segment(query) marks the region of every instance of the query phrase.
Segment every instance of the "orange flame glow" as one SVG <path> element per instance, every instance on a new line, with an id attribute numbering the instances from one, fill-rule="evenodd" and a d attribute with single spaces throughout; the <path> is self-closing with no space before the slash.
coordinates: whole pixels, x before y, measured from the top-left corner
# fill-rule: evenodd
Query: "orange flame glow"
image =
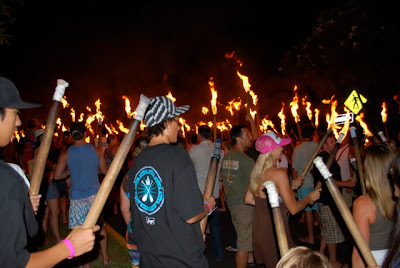
<path id="1" fill-rule="evenodd" d="M 205 116 L 208 112 L 210 110 L 206 107 L 202 107 L 202 112 Z"/>
<path id="2" fill-rule="evenodd" d="M 88 136 L 85 138 L 85 142 L 89 144 L 91 143 L 90 138 L 90 136 Z"/>
<path id="3" fill-rule="evenodd" d="M 373 134 L 368 128 L 367 124 L 363 121 L 364 115 L 364 113 L 359 113 L 361 114 L 357 115 L 355 119 L 359 122 L 364 131 L 364 134 L 368 137 L 372 137 L 373 135 Z"/>
<path id="4" fill-rule="evenodd" d="M 331 112 L 330 116 L 329 114 L 326 115 L 326 119 L 328 124 L 328 129 L 331 128 L 336 138 L 340 137 L 339 136 L 339 134 L 337 130 L 339 127 L 335 125 L 335 119 L 338 115 L 338 113 L 336 111 L 337 104 L 337 100 L 333 100 L 335 101 L 331 101 Z"/>
<path id="5" fill-rule="evenodd" d="M 95 102 L 96 110 L 96 117 L 99 123 L 100 126 L 102 122 L 102 120 L 103 122 L 105 117 L 102 113 L 100 109 L 100 105 L 101 105 L 100 99 L 99 99 Z"/>
<path id="6" fill-rule="evenodd" d="M 242 79 L 243 84 L 243 88 L 244 88 L 246 93 L 247 93 L 252 97 L 253 103 L 256 106 L 258 102 L 258 99 L 256 94 L 250 89 L 251 85 L 250 85 L 248 77 L 239 73 L 239 71 L 237 71 L 238 76 Z"/>
<path id="7" fill-rule="evenodd" d="M 81 113 L 80 116 L 81 117 L 77 120 L 80 122 L 82 122 L 84 119 L 84 113 Z"/>
<path id="8" fill-rule="evenodd" d="M 302 102 L 303 106 L 307 106 L 305 107 L 307 114 L 307 115 L 310 121 L 312 122 L 313 112 L 312 114 L 311 106 L 311 102 L 306 102 L 306 98 L 307 98 L 306 96 L 302 98 Z"/>
<path id="9" fill-rule="evenodd" d="M 282 135 L 285 135 L 286 133 L 286 128 L 285 124 L 286 126 L 285 120 L 286 116 L 284 114 L 284 108 L 285 104 L 286 103 L 282 102 L 282 108 L 280 112 L 279 111 L 278 116 L 281 120 L 281 131 Z"/>
<path id="10" fill-rule="evenodd" d="M 168 98 L 174 103 L 176 100 L 177 99 L 173 97 L 171 92 L 169 91 L 167 95 L 165 96 Z"/>
<path id="11" fill-rule="evenodd" d="M 236 109 L 234 110 L 239 111 L 241 107 L 242 102 L 241 101 L 239 97 L 237 102 L 234 98 L 232 101 L 228 102 L 229 105 L 224 108 L 229 111 L 232 116 L 233 116 L 233 109 Z"/>
<path id="12" fill-rule="evenodd" d="M 124 126 L 122 122 L 118 120 L 116 120 L 117 125 L 118 123 L 119 128 L 122 132 L 127 133 L 129 132 L 129 129 L 125 127 Z"/>
<path id="13" fill-rule="evenodd" d="M 69 102 L 68 104 L 67 99 L 65 95 L 61 100 L 61 101 L 63 108 L 67 108 L 69 106 Z"/>
<path id="14" fill-rule="evenodd" d="M 260 127 L 261 132 L 267 132 L 269 126 L 273 131 L 277 132 L 274 125 L 272 121 L 267 119 L 268 115 L 266 117 L 261 120 L 261 124 L 262 124 Z"/>
<path id="15" fill-rule="evenodd" d="M 125 101 L 125 109 L 127 116 L 129 119 L 136 115 L 136 111 L 132 112 L 131 109 L 130 101 L 124 94 L 122 97 Z"/>
<path id="16" fill-rule="evenodd" d="M 295 95 L 292 101 L 293 102 L 290 102 L 291 111 L 296 123 L 300 122 L 300 118 L 297 112 L 298 108 L 299 108 L 298 103 L 297 89 L 297 85 L 295 85 L 294 90 Z"/>
<path id="17" fill-rule="evenodd" d="M 89 115 L 86 121 L 85 125 L 86 127 L 93 136 L 94 132 L 91 126 L 91 124 L 96 118 L 96 114 L 92 114 L 94 115 Z"/>
<path id="18" fill-rule="evenodd" d="M 214 84 L 213 77 L 211 77 L 209 82 L 208 82 L 212 97 L 211 102 L 212 111 L 213 115 L 216 115 L 217 113 L 217 105 L 216 107 L 217 101 L 217 97 L 218 95 L 216 90 L 215 89 Z"/>
<path id="19" fill-rule="evenodd" d="M 255 120 L 255 116 L 257 113 L 256 109 L 255 111 L 252 111 L 250 108 L 249 112 L 251 116 L 253 119 L 254 120 Z"/>
<path id="20" fill-rule="evenodd" d="M 87 111 L 91 112 L 91 108 L 88 106 L 86 106 Z"/>
<path id="21" fill-rule="evenodd" d="M 341 133 L 345 134 L 344 135 L 342 139 L 343 140 L 344 140 L 348 132 L 350 125 L 350 120 L 351 118 L 350 113 L 351 111 L 345 106 L 344 105 L 344 109 L 346 112 L 346 120 L 344 125 L 341 131 L 339 132 Z"/>
<path id="22" fill-rule="evenodd" d="M 318 109 L 314 109 L 315 114 L 314 118 L 315 116 L 315 127 L 318 128 L 319 124 L 319 115 L 320 111 Z"/>
<path id="23" fill-rule="evenodd" d="M 75 122 L 75 111 L 72 107 L 70 110 L 71 110 L 70 115 L 71 113 L 72 122 Z"/>
<path id="24" fill-rule="evenodd" d="M 387 103 L 383 102 L 381 108 L 382 106 L 381 116 L 382 118 L 382 122 L 385 123 L 387 122 L 387 109 L 386 104 Z"/>
<path id="25" fill-rule="evenodd" d="M 112 134 L 112 131 L 110 127 L 109 126 L 108 127 L 106 123 L 105 125 L 104 125 L 107 130 L 109 134 Z"/>

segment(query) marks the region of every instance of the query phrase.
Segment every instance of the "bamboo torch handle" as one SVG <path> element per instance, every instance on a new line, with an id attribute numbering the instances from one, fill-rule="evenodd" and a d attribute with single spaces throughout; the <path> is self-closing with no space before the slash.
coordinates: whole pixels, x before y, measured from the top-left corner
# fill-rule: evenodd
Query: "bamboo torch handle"
<path id="1" fill-rule="evenodd" d="M 355 150 L 356 157 L 357 161 L 357 168 L 359 176 L 361 186 L 362 194 L 365 195 L 366 193 L 364 177 L 363 172 L 362 161 L 363 163 L 362 159 L 359 146 L 358 140 L 356 134 L 356 130 L 354 126 L 350 127 L 350 132 Z"/>
<path id="2" fill-rule="evenodd" d="M 209 198 L 213 195 L 213 191 L 215 183 L 220 155 L 221 149 L 222 140 L 216 138 L 215 143 L 214 151 L 211 157 L 210 164 L 209 168 L 206 182 L 203 196 L 205 197 L 203 198 Z M 203 234 L 205 233 L 205 229 L 207 223 L 208 215 L 201 220 L 200 225 L 202 233 Z"/>
<path id="3" fill-rule="evenodd" d="M 30 195 L 37 195 L 39 191 L 43 176 L 45 167 L 53 136 L 55 127 L 56 120 L 59 110 L 60 104 L 65 92 L 65 88 L 69 86 L 68 82 L 61 79 L 57 79 L 57 86 L 55 92 L 53 96 L 53 102 L 50 109 L 46 123 L 46 128 L 43 135 L 43 139 L 37 155 L 30 183 L 30 189 L 29 191 Z"/>
<path id="4" fill-rule="evenodd" d="M 312 155 L 308 161 L 301 174 L 300 177 L 302 177 L 306 176 L 307 173 L 311 167 L 313 163 L 313 161 L 320 151 L 322 147 L 332 130 L 330 127 L 322 138 L 317 147 L 314 151 Z"/>
<path id="5" fill-rule="evenodd" d="M 338 188 L 336 184 L 332 179 L 332 175 L 327 168 L 322 159 L 322 157 L 315 158 L 314 163 L 324 178 L 327 186 L 345 222 L 366 262 L 369 267 L 374 266 L 378 266 L 368 246 L 357 225 Z"/>
<path id="6" fill-rule="evenodd" d="M 138 105 L 136 109 L 137 114 L 130 127 L 128 134 L 125 135 L 113 160 L 106 174 L 93 203 L 90 209 L 83 225 L 83 228 L 91 227 L 95 225 L 99 217 L 101 212 L 114 184 L 114 183 L 132 144 L 136 136 L 137 130 L 144 116 L 146 110 L 150 102 L 150 99 L 142 94 Z"/>
<path id="7" fill-rule="evenodd" d="M 275 185 L 272 181 L 267 181 L 263 184 L 267 190 L 268 196 L 269 201 L 272 208 L 274 224 L 279 246 L 280 253 L 281 257 L 285 255 L 288 251 L 289 249 L 286 231 L 285 228 L 281 210 L 279 204 L 279 200 Z"/>

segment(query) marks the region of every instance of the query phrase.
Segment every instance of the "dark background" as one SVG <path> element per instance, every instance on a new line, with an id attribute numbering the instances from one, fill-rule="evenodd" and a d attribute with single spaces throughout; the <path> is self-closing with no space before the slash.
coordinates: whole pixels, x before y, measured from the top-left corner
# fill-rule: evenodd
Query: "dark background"
<path id="1" fill-rule="evenodd" d="M 367 71 L 361 72 L 361 67 L 382 65 L 388 67 L 387 75 L 395 72 L 390 64 L 377 63 L 371 55 L 382 58 L 373 45 L 350 54 L 339 54 L 335 50 L 319 70 L 312 69 L 316 64 L 301 65 L 295 58 L 306 57 L 303 44 L 308 42 L 308 47 L 317 42 L 310 38 L 321 24 L 321 17 L 327 22 L 341 11 L 360 9 L 358 1 L 280 1 L 272 2 L 244 1 L 238 2 L 224 1 L 179 2 L 169 1 L 146 3 L 127 1 L 84 1 L 25 1 L 21 4 L 12 3 L 14 21 L 7 29 L 9 45 L 0 46 L 0 75 L 10 78 L 17 85 L 24 99 L 44 104 L 44 108 L 30 111 L 21 115 L 24 121 L 33 116 L 45 122 L 57 79 L 61 78 L 71 83 L 66 92 L 67 99 L 78 115 L 89 105 L 94 110 L 94 102 L 100 98 L 106 123 L 114 123 L 117 118 L 128 124 L 123 107 L 122 94 L 129 97 L 133 109 L 137 105 L 140 93 L 148 96 L 165 95 L 171 90 L 177 105 L 191 104 L 191 110 L 183 116 L 192 127 L 200 120 L 212 120 L 211 112 L 205 117 L 201 112 L 201 106 L 210 107 L 211 94 L 208 85 L 209 78 L 213 76 L 218 94 L 218 121 L 228 119 L 236 123 L 244 120 L 244 112 L 232 118 L 224 108 L 233 98 L 247 100 L 240 78 L 236 74 L 237 70 L 249 77 L 251 88 L 258 96 L 260 104 L 257 108 L 261 119 L 268 115 L 279 129 L 278 113 L 284 101 L 288 126 L 294 123 L 288 104 L 292 100 L 294 84 L 298 84 L 300 101 L 306 94 L 313 107 L 321 108 L 320 121 L 325 121 L 325 111 L 329 112 L 330 105 L 321 105 L 321 99 L 329 99 L 334 95 L 339 101 L 338 112 L 343 113 L 342 104 L 352 90 L 356 89 L 369 99 L 371 115 L 380 116 L 380 102 L 389 102 L 389 112 L 398 113 L 393 97 L 397 91 L 397 79 L 385 79 L 380 72 L 377 81 L 371 82 Z M 324 29 L 329 35 L 319 36 L 318 48 L 327 47 L 329 40 L 348 36 L 347 31 L 356 24 L 361 30 L 361 22 L 354 21 L 340 22 L 347 25 L 340 25 L 337 17 L 336 25 L 341 28 L 335 32 Z M 359 71 L 349 79 L 339 71 L 348 66 L 348 72 Z M 383 4 L 368 7 L 382 17 Z M 368 41 L 380 39 L 373 30 L 367 30 Z M 312 51 L 316 58 L 324 59 L 325 55 L 320 51 Z M 227 59 L 223 55 L 234 51 L 235 58 Z M 333 60 L 340 57 L 348 59 L 339 64 Z M 383 18 L 375 15 L 371 20 L 379 22 Z M 305 117 L 304 107 L 300 106 L 299 110 Z M 241 68 L 236 60 L 243 62 Z M 373 29 L 372 24 L 364 26 Z M 353 13 L 350 17 L 359 18 Z M 376 70 L 369 70 L 378 75 Z"/>

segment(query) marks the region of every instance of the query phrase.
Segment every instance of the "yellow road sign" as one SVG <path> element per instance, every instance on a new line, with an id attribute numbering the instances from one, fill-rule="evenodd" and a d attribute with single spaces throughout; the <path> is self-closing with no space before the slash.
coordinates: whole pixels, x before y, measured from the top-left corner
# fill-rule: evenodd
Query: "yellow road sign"
<path id="1" fill-rule="evenodd" d="M 354 114 L 358 114 L 363 107 L 363 103 L 367 103 L 367 99 L 363 96 L 362 95 L 357 93 L 354 89 L 344 103 Z"/>

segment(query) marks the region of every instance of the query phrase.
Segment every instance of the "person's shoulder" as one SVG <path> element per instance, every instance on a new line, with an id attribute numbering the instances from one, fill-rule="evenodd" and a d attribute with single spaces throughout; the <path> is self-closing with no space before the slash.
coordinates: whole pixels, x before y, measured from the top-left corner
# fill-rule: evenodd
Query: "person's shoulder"
<path id="1" fill-rule="evenodd" d="M 354 200 L 353 204 L 353 208 L 359 208 L 368 207 L 372 208 L 374 205 L 372 199 L 367 195 L 361 195 Z"/>

